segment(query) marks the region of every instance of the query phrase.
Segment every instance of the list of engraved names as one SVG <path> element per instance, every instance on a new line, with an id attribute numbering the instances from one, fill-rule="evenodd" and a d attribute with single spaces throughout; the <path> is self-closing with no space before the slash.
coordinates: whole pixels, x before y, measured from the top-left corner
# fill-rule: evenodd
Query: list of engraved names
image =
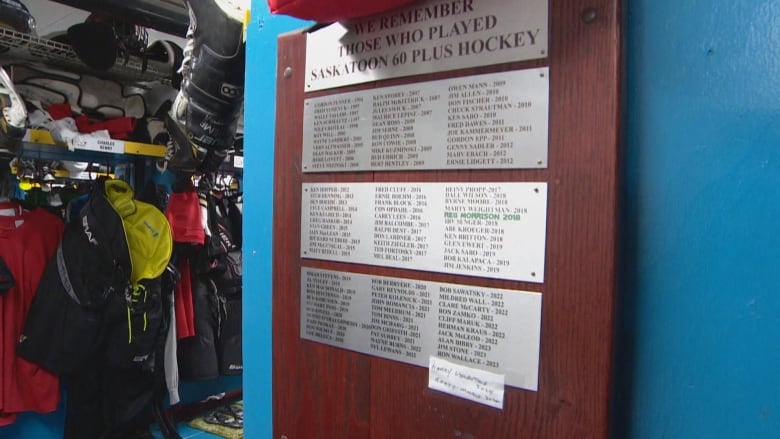
<path id="1" fill-rule="evenodd" d="M 540 168 L 547 166 L 549 86 L 547 67 L 426 82 L 345 93 L 307 99 L 304 107 L 303 168 L 305 172 L 329 172 L 375 170 Z"/>
<path id="2" fill-rule="evenodd" d="M 323 270 L 304 267 L 301 274 L 301 338 L 421 366 L 427 366 L 429 355 L 504 374 L 508 385 L 536 390 L 537 380 L 541 303 L 541 293 L 479 287 Z"/>
<path id="3" fill-rule="evenodd" d="M 543 283 L 546 221 L 546 183 L 537 182 L 499 183 L 304 183 L 302 192 L 301 257 L 515 280 Z"/>

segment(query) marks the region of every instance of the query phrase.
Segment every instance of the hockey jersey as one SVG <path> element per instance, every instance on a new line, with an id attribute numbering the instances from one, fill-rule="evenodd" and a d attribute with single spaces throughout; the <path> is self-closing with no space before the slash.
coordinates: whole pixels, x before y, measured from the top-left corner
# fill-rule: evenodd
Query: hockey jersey
<path id="1" fill-rule="evenodd" d="M 5 263 L 13 278 L 13 286 L 0 295 L 0 359 L 2 359 L 0 373 L 0 426 L 13 422 L 17 413 L 28 411 L 46 413 L 56 410 L 59 397 L 59 382 L 57 377 L 34 364 L 18 356 L 15 351 L 16 343 L 21 334 L 24 320 L 47 263 L 54 253 L 63 233 L 64 225 L 60 219 L 41 208 L 11 216 L 0 216 L 0 257 Z"/>

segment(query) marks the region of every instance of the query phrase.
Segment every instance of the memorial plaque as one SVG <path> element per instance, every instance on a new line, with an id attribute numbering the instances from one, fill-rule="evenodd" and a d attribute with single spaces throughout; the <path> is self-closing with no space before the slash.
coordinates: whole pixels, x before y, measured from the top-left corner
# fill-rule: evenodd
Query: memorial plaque
<path id="1" fill-rule="evenodd" d="M 542 293 L 530 292 L 367 275 L 301 267 L 301 309 L 300 334 L 302 338 L 385 358 L 425 367 L 432 356 L 505 375 L 507 385 L 537 391 Z"/>
<path id="2" fill-rule="evenodd" d="M 305 99 L 302 166 L 304 172 L 318 172 L 384 170 L 541 168 L 547 167 L 549 86 L 548 67 L 417 83 Z"/>
<path id="3" fill-rule="evenodd" d="M 509 2 L 502 0 L 428 0 L 379 15 L 342 23 L 337 23 L 307 34 L 305 92 L 383 79 L 541 58 L 547 57 L 548 23 L 548 2 L 544 0 L 517 0 Z"/>
<path id="4" fill-rule="evenodd" d="M 544 279 L 547 184 L 543 182 L 510 182 L 506 183 L 303 183 L 302 188 L 301 257 L 311 258 L 541 283 Z"/>

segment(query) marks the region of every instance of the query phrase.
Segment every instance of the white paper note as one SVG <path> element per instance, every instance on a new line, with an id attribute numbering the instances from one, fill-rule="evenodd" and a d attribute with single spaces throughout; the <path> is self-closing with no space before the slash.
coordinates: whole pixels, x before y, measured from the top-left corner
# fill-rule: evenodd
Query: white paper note
<path id="1" fill-rule="evenodd" d="M 504 388 L 504 375 L 497 374 L 479 369 L 462 366 L 430 355 L 429 360 L 429 388 L 450 394 L 503 410 Z"/>

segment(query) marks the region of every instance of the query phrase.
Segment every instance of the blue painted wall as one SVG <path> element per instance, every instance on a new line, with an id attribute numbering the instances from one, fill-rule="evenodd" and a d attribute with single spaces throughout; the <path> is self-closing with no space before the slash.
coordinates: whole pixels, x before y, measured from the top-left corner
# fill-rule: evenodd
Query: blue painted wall
<path id="1" fill-rule="evenodd" d="M 625 148 L 623 262 L 621 271 L 614 425 L 616 438 L 656 439 L 723 438 L 780 438 L 780 168 L 780 2 L 761 0 L 627 0 L 627 139 Z"/>
<path id="2" fill-rule="evenodd" d="M 245 437 L 250 438 L 272 438 L 272 324 L 271 317 L 272 265 L 273 181 L 277 40 L 278 35 L 294 29 L 304 28 L 308 22 L 270 14 L 266 0 L 253 0 L 251 22 L 247 30 L 247 57 L 245 107 L 245 126 L 244 227 L 243 258 L 244 264 L 243 323 L 244 339 L 243 350 L 245 370 L 244 385 L 244 405 L 248 416 L 245 422 Z"/>

